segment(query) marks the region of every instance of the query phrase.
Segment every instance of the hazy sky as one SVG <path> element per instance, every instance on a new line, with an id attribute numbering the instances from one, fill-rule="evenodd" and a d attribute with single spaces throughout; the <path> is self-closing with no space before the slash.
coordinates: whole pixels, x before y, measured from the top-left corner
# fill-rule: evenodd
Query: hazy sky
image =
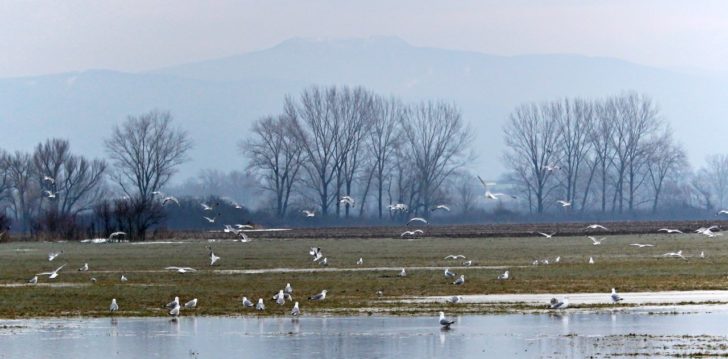
<path id="1" fill-rule="evenodd" d="M 263 49 L 291 37 L 334 38 L 381 35 L 398 36 L 415 45 L 467 50 L 506 55 L 532 53 L 571 53 L 621 58 L 639 63 L 669 67 L 684 67 L 728 71 L 728 1 L 608 1 L 562 0 L 546 1 L 396 0 L 322 0 L 198 1 L 172 0 L 156 1 L 6 0 L 0 2 L 0 77 L 100 68 L 134 71 Z"/>

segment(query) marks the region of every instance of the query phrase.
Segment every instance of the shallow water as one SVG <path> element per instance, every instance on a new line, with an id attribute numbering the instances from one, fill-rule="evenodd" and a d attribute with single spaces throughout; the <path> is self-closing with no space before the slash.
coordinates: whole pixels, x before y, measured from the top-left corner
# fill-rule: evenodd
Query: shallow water
<path id="1" fill-rule="evenodd" d="M 720 306 L 687 313 L 636 311 L 569 312 L 554 314 L 467 315 L 454 318 L 458 321 L 450 331 L 441 330 L 435 317 L 304 317 L 294 321 L 290 318 L 224 317 L 183 317 L 175 321 L 165 318 L 131 318 L 0 320 L 0 358 L 209 358 L 232 357 L 257 358 L 263 357 L 322 358 L 363 357 L 371 358 L 486 357 L 564 357 L 644 355 L 651 354 L 659 356 L 700 353 L 724 354 L 728 353 L 728 311 Z"/>

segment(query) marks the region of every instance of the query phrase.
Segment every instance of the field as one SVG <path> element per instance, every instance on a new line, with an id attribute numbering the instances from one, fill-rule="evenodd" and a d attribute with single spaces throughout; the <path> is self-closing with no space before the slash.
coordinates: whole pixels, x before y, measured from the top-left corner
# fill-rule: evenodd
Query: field
<path id="1" fill-rule="evenodd" d="M 596 247 L 585 235 L 559 236 L 549 239 L 538 236 L 463 238 L 454 230 L 450 236 L 441 235 L 410 240 L 397 238 L 398 229 L 389 228 L 394 238 L 355 238 L 357 231 L 367 237 L 373 232 L 367 228 L 349 229 L 350 237 L 340 235 L 341 229 L 318 229 L 318 239 L 292 235 L 251 234 L 253 242 L 243 243 L 227 240 L 171 240 L 160 243 L 83 244 L 72 242 L 14 242 L 0 244 L 0 317 L 77 316 L 105 316 L 112 298 L 117 298 L 122 316 L 166 316 L 163 305 L 178 295 L 182 301 L 199 298 L 195 315 L 284 315 L 290 311 L 292 302 L 279 307 L 270 297 L 289 282 L 294 287 L 294 301 L 300 301 L 305 314 L 350 314 L 380 312 L 399 314 L 430 312 L 445 305 L 440 303 L 411 304 L 406 301 L 411 297 L 506 293 L 605 293 L 615 286 L 622 292 L 642 292 L 672 290 L 716 290 L 728 287 L 728 249 L 722 236 L 710 238 L 695 234 L 676 235 L 656 234 L 595 234 L 608 238 Z M 490 312 L 514 309 L 514 305 L 484 305 L 466 304 L 448 311 Z M 268 310 L 262 312 L 243 308 L 240 301 L 243 295 L 254 301 L 263 297 Z M 57 279 L 40 276 L 37 286 L 25 283 L 36 273 L 52 270 L 67 262 Z M 442 275 L 445 267 L 466 276 L 466 284 L 457 287 Z M 325 268 L 313 262 L 307 250 L 320 246 L 330 265 Z M 447 254 L 463 254 L 473 261 L 473 267 L 463 267 L 460 260 L 443 260 Z M 181 274 L 163 269 L 168 266 L 186 266 L 197 268 L 197 272 Z M 311 303 L 305 298 L 322 290 L 329 289 L 327 300 Z M 209 264 L 207 245 L 222 259 L 213 268 Z M 682 250 L 687 260 L 662 257 L 664 253 Z M 495 277 L 508 268 L 513 279 L 499 282 Z M 60 251 L 64 253 L 50 263 L 46 257 L 49 251 Z M 656 247 L 635 248 L 630 243 L 649 243 Z M 551 264 L 532 265 L 533 260 L 548 259 Z M 77 271 L 86 262 L 90 265 L 89 272 Z M 397 276 L 402 267 L 407 268 L 407 277 Z M 431 232 L 447 234 L 442 228 L 432 227 Z M 362 266 L 355 265 L 360 256 L 365 260 Z M 121 274 L 128 276 L 128 282 L 119 281 Z M 587 264 L 589 256 L 594 258 L 595 264 Z M 698 257 L 702 250 L 705 254 L 704 260 Z M 183 315 L 192 315 L 192 311 L 183 311 Z M 558 255 L 561 262 L 552 263 Z"/>

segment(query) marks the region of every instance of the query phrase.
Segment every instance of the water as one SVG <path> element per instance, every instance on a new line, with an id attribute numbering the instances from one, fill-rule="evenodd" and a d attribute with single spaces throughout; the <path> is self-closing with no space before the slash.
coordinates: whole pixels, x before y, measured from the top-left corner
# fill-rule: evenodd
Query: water
<path id="1" fill-rule="evenodd" d="M 715 308 L 680 314 L 661 313 L 656 314 L 646 311 L 549 314 L 470 315 L 456 317 L 457 322 L 449 332 L 439 328 L 436 317 L 304 317 L 295 321 L 289 318 L 223 317 L 183 317 L 174 322 L 166 318 L 131 318 L 0 320 L 0 358 L 219 358 L 223 357 L 252 358 L 274 357 L 279 358 L 355 358 L 415 358 L 448 357 L 452 358 L 513 357 L 570 357 L 654 354 L 658 356 L 695 353 L 728 353 L 728 349 L 723 344 L 728 338 L 728 310 Z"/>

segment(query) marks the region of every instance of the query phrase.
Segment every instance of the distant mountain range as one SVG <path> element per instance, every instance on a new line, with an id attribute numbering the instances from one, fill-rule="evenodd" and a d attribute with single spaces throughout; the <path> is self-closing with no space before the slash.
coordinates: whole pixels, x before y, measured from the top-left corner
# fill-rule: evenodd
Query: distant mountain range
<path id="1" fill-rule="evenodd" d="M 28 77 L 0 79 L 0 133 L 4 134 L 0 148 L 29 150 L 38 142 L 52 136 L 70 139 L 74 151 L 103 158 L 103 138 L 109 135 L 112 126 L 131 114 L 138 114 L 154 109 L 170 110 L 179 126 L 189 131 L 195 143 L 190 162 L 182 168 L 182 176 L 192 175 L 202 168 L 241 169 L 244 164 L 236 143 L 247 135 L 251 122 L 263 115 L 279 112 L 285 94 L 296 94 L 306 86 L 340 84 L 364 86 L 378 93 L 397 95 L 406 100 L 440 99 L 456 103 L 476 131 L 475 150 L 479 158 L 470 170 L 492 178 L 502 172 L 502 126 L 511 110 L 520 103 L 535 101 L 540 102 L 567 96 L 598 97 L 633 90 L 650 94 L 659 105 L 665 118 L 676 131 L 676 138 L 685 145 L 693 161 L 699 161 L 709 153 L 728 152 L 728 143 L 723 137 L 728 131 L 728 122 L 722 118 L 728 111 L 728 79 L 644 66 L 616 59 L 568 55 L 497 56 L 479 53 L 412 46 L 398 38 L 376 37 L 372 38 L 325 41 L 291 39 L 269 49 L 223 58 L 162 68 L 138 73 L 99 70 Z"/>

